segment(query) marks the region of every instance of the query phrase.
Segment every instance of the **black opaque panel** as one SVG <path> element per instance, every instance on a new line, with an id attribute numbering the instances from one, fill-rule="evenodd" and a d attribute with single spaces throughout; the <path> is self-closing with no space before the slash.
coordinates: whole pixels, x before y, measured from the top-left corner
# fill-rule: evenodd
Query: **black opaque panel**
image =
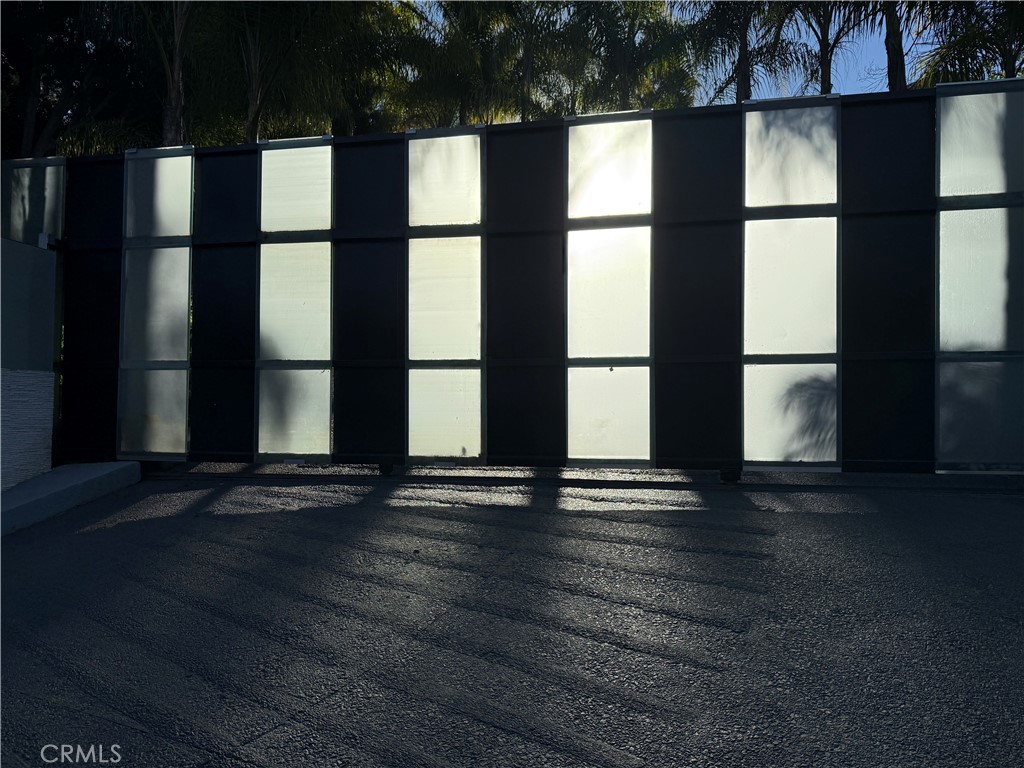
<path id="1" fill-rule="evenodd" d="M 334 372 L 334 456 L 340 457 L 403 461 L 405 453 L 406 421 L 406 375 L 404 367 L 386 368 L 336 368 Z"/>
<path id="2" fill-rule="evenodd" d="M 889 469 L 930 471 L 934 464 L 934 366 L 931 360 L 902 361 L 898 360 L 847 360 L 842 367 L 842 408 L 844 469 L 865 469 L 886 470 L 885 463 L 893 464 Z"/>
<path id="3" fill-rule="evenodd" d="M 255 453 L 254 425 L 255 421 L 255 370 L 251 368 L 217 369 L 194 369 L 190 372 L 189 415 L 189 430 L 190 434 L 189 459 L 199 461 L 252 461 Z"/>
<path id="4" fill-rule="evenodd" d="M 730 466 L 742 463 L 742 371 L 739 363 L 694 363 L 696 364 L 655 365 L 656 465 L 697 469 Z"/>
<path id="5" fill-rule="evenodd" d="M 934 346 L 934 213 L 898 216 L 855 217 L 844 220 L 842 231 L 842 289 L 843 347 L 844 355 L 872 355 L 882 353 L 931 353 Z"/>
<path id="6" fill-rule="evenodd" d="M 492 131 L 487 136 L 486 203 L 488 229 L 492 231 L 532 231 L 561 229 L 564 216 L 564 138 L 561 126 L 536 130 Z"/>
<path id="7" fill-rule="evenodd" d="M 65 367 L 83 367 L 116 368 L 119 363 L 120 298 L 121 284 L 121 252 L 117 250 L 70 251 L 63 254 L 63 360 Z"/>
<path id="8" fill-rule="evenodd" d="M 339 144 L 334 147 L 335 180 L 334 189 L 336 230 L 343 236 L 397 236 L 403 234 L 407 221 L 406 215 L 407 195 L 405 169 L 405 145 L 403 141 L 390 142 L 354 143 Z"/>
<path id="9" fill-rule="evenodd" d="M 562 466 L 566 459 L 566 369 L 560 366 L 507 367 L 491 367 L 487 373 L 487 448 L 488 462 L 492 464 L 514 464 L 540 466 Z"/>
<path id="10" fill-rule="evenodd" d="M 935 205 L 935 99 L 930 96 L 908 101 L 890 101 L 844 104 L 841 114 L 842 199 L 845 213 L 854 213 L 927 209 Z"/>
<path id="11" fill-rule="evenodd" d="M 65 218 L 64 237 L 75 244 L 117 245 L 123 236 L 124 164 L 122 159 L 114 158 L 109 160 L 97 161 L 68 159 L 66 169 Z"/>
<path id="12" fill-rule="evenodd" d="M 743 206 L 743 161 L 742 112 L 730 112 L 700 116 L 694 115 L 655 119 L 653 125 L 653 214 L 656 223 L 667 223 L 736 218 L 741 215 Z"/>
<path id="13" fill-rule="evenodd" d="M 565 353 L 565 323 L 563 305 L 563 260 L 562 235 L 539 235 L 535 236 L 489 236 L 487 243 L 487 353 L 490 359 L 546 359 L 563 361 Z"/>
<path id="14" fill-rule="evenodd" d="M 256 305 L 258 286 L 259 261 L 257 246 L 197 248 L 193 250 L 192 273 L 193 318 L 192 325 L 191 359 L 196 362 L 254 361 L 256 353 Z"/>
<path id="15" fill-rule="evenodd" d="M 259 234 L 258 207 L 259 182 L 257 152 L 249 151 L 222 155 L 208 155 L 200 154 L 196 156 L 196 202 L 194 214 L 194 231 L 196 239 L 207 242 L 235 242 L 256 240 Z"/>
<path id="16" fill-rule="evenodd" d="M 61 375 L 59 417 L 55 426 L 54 463 L 109 461 L 115 460 L 116 447 L 118 379 L 117 367 L 103 369 L 65 369 Z"/>
<path id="17" fill-rule="evenodd" d="M 405 245 L 402 241 L 339 244 L 335 250 L 334 279 L 334 360 L 405 361 L 406 310 L 407 303 Z"/>
<path id="18" fill-rule="evenodd" d="M 742 350 L 742 231 L 740 223 L 654 228 L 652 244 L 652 268 L 654 307 L 654 335 L 655 353 L 659 359 L 669 360 L 688 355 L 740 355 Z"/>

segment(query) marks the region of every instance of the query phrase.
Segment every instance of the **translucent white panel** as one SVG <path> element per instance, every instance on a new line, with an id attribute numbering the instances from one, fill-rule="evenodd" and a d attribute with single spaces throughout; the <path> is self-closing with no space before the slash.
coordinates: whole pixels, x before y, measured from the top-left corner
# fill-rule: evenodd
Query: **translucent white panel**
<path id="1" fill-rule="evenodd" d="M 1010 232 L 1011 214 L 1005 208 L 940 212 L 939 255 L 939 305 L 940 349 L 948 351 L 985 350 L 999 351 L 1007 348 L 1008 336 L 1007 315 L 1013 315 L 1009 302 L 1016 302 L 1017 317 L 1021 317 L 1024 286 L 1010 295 L 1008 275 L 1010 271 Z M 1016 212 L 1017 243 L 1022 235 L 1019 212 Z M 1013 335 L 1019 340 L 1024 329 L 1018 328 Z M 1024 258 L 1024 254 L 1017 254 L 1017 259 Z"/>
<path id="2" fill-rule="evenodd" d="M 329 243 L 298 243 L 294 244 L 269 244 L 261 246 L 260 281 L 260 358 L 266 360 L 329 360 L 331 355 L 331 248 Z"/>
<path id="3" fill-rule="evenodd" d="M 481 451 L 481 375 L 479 370 L 415 370 L 409 370 L 409 455 L 421 457 L 478 457 Z"/>
<path id="4" fill-rule="evenodd" d="M 944 362 L 940 364 L 938 460 L 942 462 L 973 464 L 1024 464 L 1024 360 L 987 362 Z"/>
<path id="5" fill-rule="evenodd" d="M 35 246 L 39 243 L 39 234 L 47 234 L 57 238 L 62 237 L 64 189 L 64 166 L 46 166 L 14 167 L 5 175 L 4 182 L 9 187 L 5 190 L 4 201 L 9 200 L 8 208 L 4 212 L 4 237 Z"/>
<path id="6" fill-rule="evenodd" d="M 126 454 L 143 453 L 166 453 L 183 454 L 187 451 L 186 431 L 188 384 L 188 372 L 184 370 L 121 370 L 120 377 L 120 418 L 121 452 Z"/>
<path id="7" fill-rule="evenodd" d="M 571 126 L 569 130 L 569 189 L 568 210 L 570 218 L 610 215 L 642 214 L 651 212 L 652 182 L 652 126 L 649 120 Z"/>
<path id="8" fill-rule="evenodd" d="M 479 359 L 481 330 L 481 266 L 479 237 L 415 239 L 409 241 L 409 359 Z"/>
<path id="9" fill-rule="evenodd" d="M 612 368 L 598 367 L 569 367 L 568 372 L 568 456 L 572 459 L 608 459 L 629 460 L 650 458 L 650 372 L 648 367 L 616 367 Z"/>
<path id="10" fill-rule="evenodd" d="M 1000 193 L 1024 190 L 1024 91 L 940 97 L 938 101 L 939 139 L 939 189 L 942 196 Z"/>
<path id="11" fill-rule="evenodd" d="M 125 255 L 123 353 L 125 361 L 183 361 L 188 357 L 190 263 L 190 248 L 162 248 L 158 249 L 129 249 Z"/>
<path id="12" fill-rule="evenodd" d="M 259 376 L 259 423 L 258 452 L 265 454 L 325 455 L 330 453 L 331 370 L 261 370 Z"/>
<path id="13" fill-rule="evenodd" d="M 748 207 L 833 203 L 837 201 L 837 113 L 832 106 L 747 112 L 745 116 L 745 202 Z"/>
<path id="14" fill-rule="evenodd" d="M 331 146 L 318 146 L 301 148 L 264 150 L 261 155 L 261 231 L 293 231 L 329 229 L 332 223 Z"/>
<path id="15" fill-rule="evenodd" d="M 832 364 L 782 364 L 778 365 L 747 365 L 744 371 L 744 458 L 753 461 L 836 461 L 836 417 L 837 413 L 836 366 Z"/>
<path id="16" fill-rule="evenodd" d="M 836 220 L 831 218 L 750 221 L 745 224 L 744 316 L 744 351 L 748 354 L 823 353 L 836 351 L 836 243 L 837 237 Z"/>
<path id="17" fill-rule="evenodd" d="M 127 200 L 125 230 L 127 237 L 184 236 L 191 234 L 192 177 L 193 157 L 183 156 L 135 159 L 126 161 L 126 181 L 125 194 Z"/>
<path id="18" fill-rule="evenodd" d="M 409 222 L 411 226 L 469 224 L 480 223 L 481 214 L 480 136 L 470 135 L 414 140 L 409 142 Z"/>
<path id="19" fill-rule="evenodd" d="M 568 348 L 570 357 L 647 356 L 650 348 L 650 227 L 573 231 L 568 235 Z"/>

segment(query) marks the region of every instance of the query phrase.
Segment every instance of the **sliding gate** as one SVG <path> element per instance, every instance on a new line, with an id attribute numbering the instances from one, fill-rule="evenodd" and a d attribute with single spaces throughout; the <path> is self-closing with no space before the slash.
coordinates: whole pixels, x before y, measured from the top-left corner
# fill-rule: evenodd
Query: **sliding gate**
<path id="1" fill-rule="evenodd" d="M 22 173 L 45 160 L 12 166 L 19 183 L 66 184 L 62 238 L 63 316 L 59 442 L 62 460 L 121 458 L 241 461 L 441 462 L 554 466 L 594 463 L 696 468 L 780 463 L 914 471 L 1024 468 L 1024 82 L 1006 81 L 896 94 L 795 99 L 656 113 L 646 112 L 367 138 L 318 138 L 218 149 L 177 148 L 130 152 L 123 157 L 60 161 L 62 174 Z M 10 201 L 11 222 L 30 234 L 34 224 Z"/>

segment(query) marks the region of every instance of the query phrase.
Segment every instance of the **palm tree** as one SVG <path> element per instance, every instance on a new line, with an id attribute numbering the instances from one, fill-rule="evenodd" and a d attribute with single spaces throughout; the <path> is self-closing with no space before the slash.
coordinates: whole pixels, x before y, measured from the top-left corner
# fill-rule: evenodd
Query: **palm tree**
<path id="1" fill-rule="evenodd" d="M 943 82 L 1017 77 L 1024 69 L 1024 5 L 1014 2 L 964 2 L 948 3 L 930 2 L 922 9 L 934 38 L 934 47 L 923 57 L 918 85 L 927 86 Z"/>
<path id="2" fill-rule="evenodd" d="M 623 110 L 661 106 L 679 106 L 692 104 L 695 85 L 682 26 L 664 2 L 624 2 L 620 3 L 582 3 L 577 9 L 590 34 L 591 52 L 599 67 L 599 81 L 607 108 Z"/>
<path id="3" fill-rule="evenodd" d="M 843 46 L 865 31 L 870 9 L 866 3 L 844 2 L 798 2 L 788 4 L 785 13 L 790 13 L 798 26 L 808 34 L 815 46 L 807 48 L 805 63 L 807 78 L 817 80 L 821 95 L 833 93 L 832 71 L 835 57 Z M 902 40 L 899 47 L 902 52 Z"/>
<path id="4" fill-rule="evenodd" d="M 733 91 L 736 104 L 752 98 L 754 88 L 763 78 L 779 80 L 798 64 L 798 48 L 784 35 L 786 16 L 775 4 L 764 2 L 725 2 L 721 0 L 703 0 L 699 2 L 675 4 L 681 15 L 689 19 L 688 34 L 691 48 L 697 60 L 704 66 L 711 81 L 710 103 L 718 102 L 728 91 Z"/>

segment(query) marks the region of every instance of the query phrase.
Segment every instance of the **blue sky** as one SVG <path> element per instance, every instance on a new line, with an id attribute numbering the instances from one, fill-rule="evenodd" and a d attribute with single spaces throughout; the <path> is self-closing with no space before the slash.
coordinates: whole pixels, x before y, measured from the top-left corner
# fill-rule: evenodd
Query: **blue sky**
<path id="1" fill-rule="evenodd" d="M 886 58 L 882 34 L 879 31 L 853 43 L 848 50 L 841 51 L 837 58 L 833 72 L 834 90 L 840 93 L 847 94 L 883 91 L 887 90 L 886 65 Z"/>

